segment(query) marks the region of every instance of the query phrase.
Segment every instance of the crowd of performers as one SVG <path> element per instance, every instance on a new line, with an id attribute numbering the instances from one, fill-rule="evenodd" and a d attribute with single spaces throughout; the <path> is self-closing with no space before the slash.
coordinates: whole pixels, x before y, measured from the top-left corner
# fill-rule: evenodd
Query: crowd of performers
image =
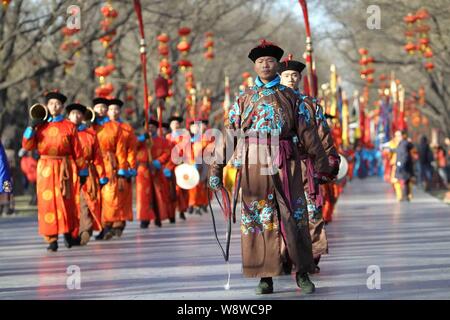
<path id="1" fill-rule="evenodd" d="M 133 221 L 133 182 L 135 186 L 136 217 L 142 228 L 148 228 L 152 222 L 160 228 L 165 220 L 175 224 L 177 211 L 180 219 L 186 219 L 186 212 L 200 214 L 207 211 L 209 197 L 227 184 L 229 172 L 237 172 L 240 189 L 236 191 L 240 196 L 241 217 L 240 221 L 243 269 L 244 276 L 261 278 L 256 293 L 264 294 L 273 292 L 272 277 L 293 272 L 297 283 L 303 293 L 312 293 L 316 288 L 307 275 L 319 272 L 320 257 L 328 252 L 328 244 L 324 226 L 332 220 L 333 210 L 347 180 L 360 169 L 354 168 L 361 150 L 342 150 L 340 128 L 314 99 L 301 93 L 299 85 L 305 64 L 291 59 L 281 61 L 283 50 L 274 44 L 264 41 L 250 52 L 249 57 L 254 64 L 257 75 L 254 85 L 241 92 L 225 117 L 225 128 L 240 129 L 255 135 L 244 138 L 246 154 L 236 148 L 232 158 L 208 166 L 195 162 L 212 142 L 204 133 L 208 126 L 207 119 L 187 119 L 186 126 L 189 130 L 189 163 L 194 164 L 200 173 L 201 180 L 193 189 L 185 190 L 177 185 L 174 172 L 176 165 L 172 156 L 173 148 L 183 139 L 178 130 L 185 120 L 177 115 L 171 116 L 165 124 L 151 117 L 148 124 L 135 129 L 120 117 L 123 102 L 118 99 L 94 98 L 91 109 L 79 103 L 66 104 L 67 97 L 58 91 L 46 93 L 45 107 L 49 114 L 46 118 L 32 118 L 23 135 L 22 147 L 28 151 L 37 150 L 39 157 L 36 174 L 39 232 L 48 244 L 47 251 L 58 251 L 58 236 L 62 234 L 66 248 L 78 245 L 87 245 L 96 230 L 95 239 L 105 241 L 122 236 L 128 222 Z M 249 164 L 244 161 L 250 154 L 258 154 L 251 149 L 270 146 L 269 140 L 260 134 L 280 135 L 279 151 L 273 160 L 276 170 L 272 175 L 261 175 L 262 164 Z M 340 163 L 340 153 L 349 161 L 349 176 L 336 182 Z M 273 159 L 271 154 L 266 147 L 267 159 Z"/>
<path id="2" fill-rule="evenodd" d="M 171 154 L 172 148 L 178 141 L 177 130 L 183 121 L 182 117 L 172 116 L 167 123 L 161 123 L 153 118 L 149 119 L 148 130 L 143 129 L 136 130 L 129 124 L 123 121 L 120 116 L 123 102 L 118 99 L 94 98 L 90 109 L 79 103 L 72 103 L 64 107 L 67 99 L 62 93 L 56 91 L 47 93 L 45 107 L 50 114 L 46 118 L 32 118 L 23 136 L 22 147 L 28 151 L 37 150 L 39 155 L 36 178 L 39 232 L 48 244 L 48 251 L 58 251 L 58 235 L 63 235 L 65 246 L 69 248 L 75 245 L 86 245 L 93 235 L 93 231 L 97 231 L 96 240 L 109 240 L 115 237 L 121 237 L 127 222 L 133 221 L 133 183 L 136 183 L 136 217 L 140 222 L 141 228 L 148 228 L 152 220 L 159 228 L 165 220 L 175 223 L 177 210 L 181 219 L 186 219 L 186 212 L 201 214 L 206 211 L 208 201 L 207 188 L 204 180 L 191 190 L 183 190 L 176 185 L 174 174 L 175 165 L 172 161 Z M 193 155 L 204 149 L 205 141 L 200 134 L 209 123 L 203 119 L 190 119 L 188 123 L 191 133 L 192 159 L 187 160 L 194 162 Z M 89 121 L 93 118 L 92 109 L 95 113 L 95 121 Z"/>

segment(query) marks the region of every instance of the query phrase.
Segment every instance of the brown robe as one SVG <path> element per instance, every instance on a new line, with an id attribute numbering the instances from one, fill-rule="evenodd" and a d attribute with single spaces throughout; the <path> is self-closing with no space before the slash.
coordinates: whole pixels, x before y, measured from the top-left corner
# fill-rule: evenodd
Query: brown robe
<path id="1" fill-rule="evenodd" d="M 322 215 L 322 208 L 317 206 L 308 196 L 309 189 L 306 174 L 307 168 L 305 163 L 303 160 L 302 165 L 303 182 L 305 186 L 306 196 L 308 204 L 309 220 L 309 226 L 312 242 L 313 254 L 314 258 L 318 258 L 323 254 L 328 254 L 328 243 L 326 233 L 324 227 L 324 221 Z M 334 141 L 331 132 L 323 115 L 323 110 L 321 106 L 314 103 L 309 97 L 304 100 L 310 113 L 310 118 L 315 119 L 317 131 L 329 161 L 329 172 L 333 171 L 333 168 L 339 167 L 339 155 L 334 145 Z M 320 189 L 318 185 L 314 185 L 317 194 Z M 322 191 L 320 196 L 325 196 Z"/>
<path id="2" fill-rule="evenodd" d="M 299 97 L 290 89 L 272 80 L 271 85 L 251 87 L 241 94 L 229 112 L 227 129 L 244 131 L 248 138 L 240 138 L 234 148 L 232 163 L 241 169 L 241 234 L 243 273 L 245 277 L 270 277 L 282 274 L 286 255 L 293 264 L 293 271 L 302 273 L 312 271 L 314 267 L 311 242 L 301 168 L 301 154 L 298 142 L 302 143 L 307 154 L 315 156 L 315 168 L 317 172 L 325 172 L 328 168 L 328 160 L 317 132 L 315 121 L 305 121 L 305 109 L 300 109 Z M 223 167 L 228 162 L 224 159 L 211 164 L 209 181 L 210 186 L 223 177 Z M 268 174 L 267 170 L 270 166 L 266 163 L 276 164 L 273 174 Z M 278 135 L 279 139 L 277 143 L 270 139 Z M 253 158 L 260 152 L 258 159 Z"/>

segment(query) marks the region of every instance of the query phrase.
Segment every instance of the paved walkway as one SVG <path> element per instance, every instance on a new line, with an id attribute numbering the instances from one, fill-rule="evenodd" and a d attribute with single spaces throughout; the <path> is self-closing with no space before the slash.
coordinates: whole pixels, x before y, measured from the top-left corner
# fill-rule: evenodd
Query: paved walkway
<path id="1" fill-rule="evenodd" d="M 373 178 L 364 181 L 356 180 L 349 185 L 340 199 L 333 221 L 327 228 L 330 245 L 330 254 L 322 258 L 321 264 L 322 272 L 312 277 L 317 287 L 316 295 L 303 297 L 291 276 L 283 276 L 275 280 L 275 294 L 262 297 L 253 295 L 257 280 L 241 277 L 239 227 L 234 225 L 230 267 L 231 271 L 231 290 L 225 291 L 223 287 L 227 277 L 227 269 L 213 235 L 210 215 L 188 216 L 188 221 L 181 221 L 175 225 L 164 224 L 161 230 L 152 226 L 147 230 L 141 230 L 136 222 L 128 226 L 122 239 L 105 242 L 92 241 L 88 246 L 67 250 L 60 239 L 60 251 L 52 254 L 46 252 L 45 245 L 37 234 L 36 218 L 27 217 L 0 218 L 0 299 L 224 299 L 450 299 L 450 207 L 417 190 L 413 203 L 397 203 L 388 185 Z M 68 290 L 66 283 L 68 278 L 67 267 L 77 265 L 81 271 L 81 289 Z M 368 266 L 370 270 L 380 269 L 380 289 L 368 290 L 367 281 L 369 277 L 375 278 L 377 274 L 368 273 Z M 221 223 L 220 234 L 224 235 L 222 219 Z M 369 281 L 374 287 L 377 281 Z"/>

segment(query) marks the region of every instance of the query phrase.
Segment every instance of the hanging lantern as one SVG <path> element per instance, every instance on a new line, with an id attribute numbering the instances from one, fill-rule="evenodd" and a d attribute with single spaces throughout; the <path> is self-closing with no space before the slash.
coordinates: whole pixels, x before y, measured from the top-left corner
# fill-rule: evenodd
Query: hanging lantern
<path id="1" fill-rule="evenodd" d="M 427 71 L 432 71 L 434 68 L 434 63 L 432 62 L 426 62 L 424 66 Z"/>
<path id="2" fill-rule="evenodd" d="M 112 52 L 110 51 L 106 53 L 106 58 L 109 60 L 114 60 L 115 58 L 115 54 Z"/>
<path id="3" fill-rule="evenodd" d="M 163 33 L 161 34 L 157 37 L 157 39 L 158 41 L 163 43 L 167 43 L 170 39 L 168 35 L 164 33 Z"/>
<path id="4" fill-rule="evenodd" d="M 367 55 L 368 54 L 368 50 L 364 48 L 360 48 L 359 50 L 359 54 L 365 56 L 363 55 Z"/>
<path id="5" fill-rule="evenodd" d="M 178 30 L 178 33 L 181 38 L 181 39 L 177 46 L 177 50 L 184 56 L 186 56 L 190 50 L 191 47 L 187 39 L 187 36 L 191 33 L 191 29 L 186 27 L 183 27 Z"/>
<path id="6" fill-rule="evenodd" d="M 11 1 L 12 0 L 2 0 L 3 9 L 6 11 L 7 10 L 9 5 Z"/>
<path id="7" fill-rule="evenodd" d="M 206 40 L 205 38 L 204 48 L 206 49 L 206 51 L 204 54 L 204 56 L 207 60 L 211 60 L 214 59 L 215 55 L 213 49 L 214 47 L 213 34 L 212 32 L 209 32 L 205 33 Z"/>
<path id="8" fill-rule="evenodd" d="M 187 54 L 190 50 L 191 47 L 188 41 L 186 40 L 182 40 L 177 46 L 178 51 L 179 51 L 183 54 Z"/>
<path id="9" fill-rule="evenodd" d="M 416 50 L 416 46 L 415 44 L 410 42 L 411 43 L 407 43 L 404 47 L 405 51 L 409 54 L 411 55 L 414 54 L 415 50 Z"/>
<path id="10" fill-rule="evenodd" d="M 167 80 L 160 75 L 158 75 L 154 82 L 155 90 L 155 94 L 158 99 L 163 99 L 167 98 L 168 94 L 168 85 Z"/>
<path id="11" fill-rule="evenodd" d="M 424 20 L 429 18 L 430 16 L 428 12 L 425 8 L 423 8 L 419 9 L 416 13 L 415 18 L 418 20 Z"/>
<path id="12" fill-rule="evenodd" d="M 189 68 L 193 66 L 191 62 L 188 60 L 180 60 L 179 62 L 178 60 L 178 65 L 179 65 L 182 71 L 186 70 L 186 68 Z"/>
<path id="13" fill-rule="evenodd" d="M 110 83 L 108 83 L 104 85 L 95 89 L 95 92 L 97 96 L 102 97 L 107 97 L 112 94 L 112 93 L 114 90 L 114 88 L 112 84 Z"/>

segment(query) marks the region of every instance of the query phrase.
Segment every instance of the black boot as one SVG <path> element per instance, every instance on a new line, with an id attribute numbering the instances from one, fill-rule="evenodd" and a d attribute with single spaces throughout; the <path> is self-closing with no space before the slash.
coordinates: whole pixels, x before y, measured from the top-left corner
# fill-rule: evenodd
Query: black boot
<path id="1" fill-rule="evenodd" d="M 301 288 L 303 294 L 311 294 L 315 292 L 315 286 L 311 281 L 307 273 L 302 273 L 304 274 L 297 273 L 296 276 L 296 281 L 299 288 Z"/>
<path id="2" fill-rule="evenodd" d="M 108 226 L 106 227 L 105 227 L 104 231 L 104 235 L 103 240 L 109 240 L 114 237 L 115 233 L 114 234 L 114 229 Z"/>
<path id="3" fill-rule="evenodd" d="M 159 227 L 163 227 L 162 226 L 161 220 L 157 219 L 155 221 L 155 225 Z"/>
<path id="4" fill-rule="evenodd" d="M 47 248 L 47 251 L 52 252 L 56 252 L 58 249 L 58 245 L 57 241 L 53 241 L 55 242 L 51 242 Z"/>
<path id="5" fill-rule="evenodd" d="M 206 213 L 208 212 L 206 204 L 205 206 L 202 206 L 201 208 L 205 214 Z"/>
<path id="6" fill-rule="evenodd" d="M 200 209 L 201 208 L 196 208 L 195 210 L 195 214 L 200 215 L 202 215 L 202 213 Z"/>
<path id="7" fill-rule="evenodd" d="M 271 277 L 267 277 L 265 278 L 261 278 L 260 282 L 257 287 L 256 290 L 256 294 L 259 295 L 265 294 L 269 294 L 273 293 L 273 281 Z"/>
<path id="8" fill-rule="evenodd" d="M 104 236 L 104 230 L 106 229 L 102 229 L 102 230 L 96 237 L 95 235 L 95 240 L 103 240 Z"/>
<path id="9" fill-rule="evenodd" d="M 64 233 L 64 243 L 67 248 L 71 248 L 73 244 L 73 242 L 74 242 L 72 237 L 70 233 L 66 233 L 65 235 Z"/>
<path id="10" fill-rule="evenodd" d="M 176 222 L 175 218 L 170 218 L 169 220 L 171 224 L 174 224 Z"/>
<path id="11" fill-rule="evenodd" d="M 193 214 L 194 209 L 192 206 L 188 208 L 188 212 L 189 214 Z"/>
<path id="12" fill-rule="evenodd" d="M 180 219 L 185 220 L 186 220 L 186 218 L 184 212 L 180 212 Z"/>
<path id="13" fill-rule="evenodd" d="M 140 226 L 141 229 L 145 229 L 149 228 L 149 226 L 150 222 L 148 221 L 141 221 Z"/>

